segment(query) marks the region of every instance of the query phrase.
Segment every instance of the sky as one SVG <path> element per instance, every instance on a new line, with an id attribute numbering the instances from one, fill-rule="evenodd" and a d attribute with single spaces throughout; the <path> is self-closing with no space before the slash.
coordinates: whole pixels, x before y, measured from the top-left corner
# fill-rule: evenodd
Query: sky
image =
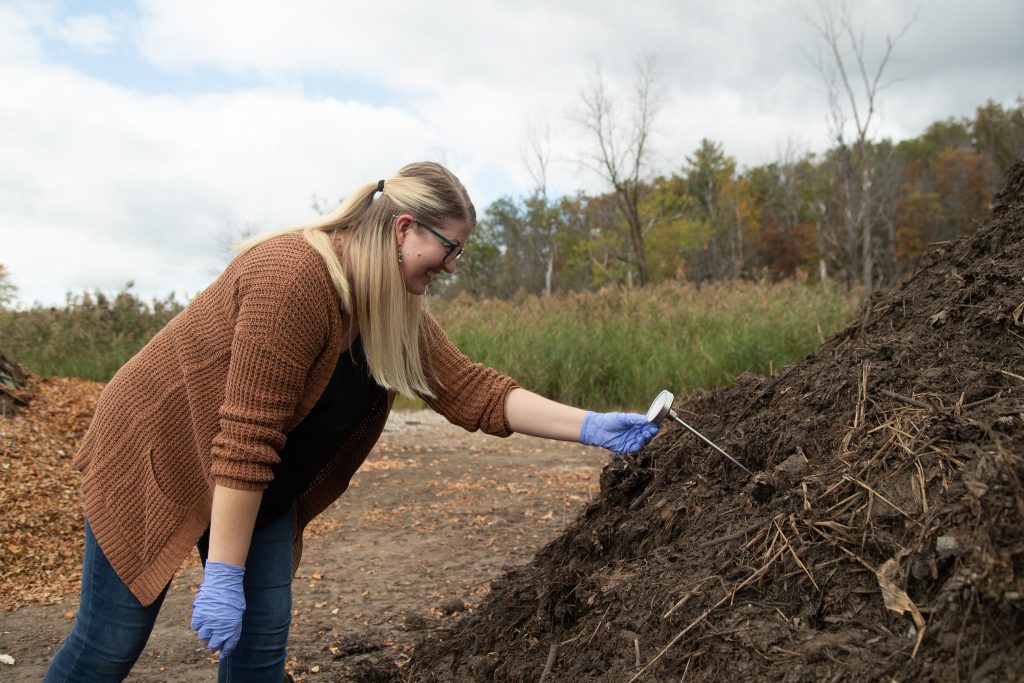
<path id="1" fill-rule="evenodd" d="M 636 0 L 466 0 L 346 2 L 335 0 L 0 1 L 0 258 L 18 292 L 18 304 L 62 305 L 68 292 L 121 290 L 129 281 L 145 301 L 172 293 L 184 301 L 209 284 L 230 258 L 223 244 L 242 230 L 264 231 L 309 221 L 317 215 L 312 204 L 332 205 L 362 183 L 388 177 L 406 162 L 428 159 L 444 162 L 463 180 L 480 212 L 500 196 L 524 197 L 534 184 L 523 154 L 528 129 L 548 129 L 548 191 L 553 194 L 606 191 L 602 179 L 578 163 L 592 146 L 576 119 L 581 93 L 598 73 L 625 116 L 639 59 L 653 59 L 659 96 L 651 141 L 650 174 L 678 172 L 703 137 L 719 142 L 742 168 L 771 163 L 789 150 L 819 152 L 829 147 L 827 96 L 815 59 L 824 47 L 811 25 L 826 5 L 813 0 Z M 1024 92 L 1024 3 L 1019 0 L 864 0 L 847 5 L 862 34 L 867 65 L 876 69 L 887 38 L 903 33 L 888 64 L 871 135 L 897 140 L 918 136 L 932 121 L 968 116 L 989 99 L 1011 107 Z"/>

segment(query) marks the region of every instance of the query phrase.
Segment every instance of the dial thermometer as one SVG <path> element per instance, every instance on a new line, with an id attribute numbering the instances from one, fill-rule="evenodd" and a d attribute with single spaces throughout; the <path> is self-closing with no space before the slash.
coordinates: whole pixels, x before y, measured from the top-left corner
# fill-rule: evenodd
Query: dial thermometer
<path id="1" fill-rule="evenodd" d="M 661 424 L 665 417 L 670 417 L 701 439 L 743 470 L 749 475 L 753 477 L 753 473 L 742 464 L 681 419 L 671 407 L 675 396 L 667 390 L 662 390 L 654 400 L 646 414 L 647 420 L 657 425 Z"/>

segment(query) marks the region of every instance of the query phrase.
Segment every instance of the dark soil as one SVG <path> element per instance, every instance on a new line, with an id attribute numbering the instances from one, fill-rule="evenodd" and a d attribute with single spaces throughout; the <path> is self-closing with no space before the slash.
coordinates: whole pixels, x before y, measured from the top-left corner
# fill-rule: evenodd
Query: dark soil
<path id="1" fill-rule="evenodd" d="M 903 285 L 873 296 L 861 318 L 808 357 L 772 378 L 745 375 L 732 388 L 692 394 L 674 406 L 680 416 L 759 474 L 754 480 L 678 426 L 668 426 L 642 454 L 614 460 L 602 473 L 600 495 L 562 535 L 542 549 L 531 564 L 507 572 L 479 607 L 450 628 L 421 642 L 400 669 L 384 656 L 360 674 L 361 680 L 452 681 L 906 680 L 983 681 L 1021 680 L 1024 669 L 1024 262 L 1024 162 L 1017 163 L 993 205 L 992 218 L 973 235 L 930 251 Z"/>

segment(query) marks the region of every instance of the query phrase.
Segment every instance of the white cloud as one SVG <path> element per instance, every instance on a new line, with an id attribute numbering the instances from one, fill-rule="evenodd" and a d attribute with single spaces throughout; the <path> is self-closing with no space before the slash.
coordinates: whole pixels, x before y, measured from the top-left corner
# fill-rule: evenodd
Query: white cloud
<path id="1" fill-rule="evenodd" d="M 230 72 L 274 75 L 312 70 L 345 75 L 412 92 L 436 92 L 466 82 L 507 82 L 512 73 L 522 82 L 547 82 L 576 68 L 581 44 L 594 55 L 607 50 L 600 9 L 582 13 L 540 3 L 467 2 L 456 0 L 427 3 L 412 3 L 390 0 L 374 3 L 310 3 L 299 6 L 264 0 L 230 3 L 209 3 L 202 0 L 144 0 L 137 43 L 142 54 L 167 69 L 186 69 L 206 63 Z"/>
<path id="2" fill-rule="evenodd" d="M 146 96 L 91 79 L 71 70 L 38 64 L 0 66 L 0 79 L 8 86 L 0 105 L 0 128 L 5 131 L 4 153 L 0 160 L 0 261 L 8 265 L 24 300 L 61 301 L 65 289 L 116 288 L 133 279 L 146 297 L 182 289 L 194 293 L 208 281 L 220 258 L 217 239 L 227 228 L 250 224 L 262 230 L 310 219 L 312 194 L 334 200 L 369 178 L 390 173 L 423 151 L 423 141 L 429 137 L 420 121 L 401 110 L 328 99 L 310 99 L 297 92 L 265 89 L 200 96 Z"/>
<path id="3" fill-rule="evenodd" d="M 19 60 L 33 60 L 39 57 L 40 51 L 37 43 L 32 35 L 32 23 L 30 19 L 11 5 L 0 3 L 0 62 L 13 62 Z"/>
<path id="4" fill-rule="evenodd" d="M 164 68 L 186 70 L 205 64 L 234 73 L 279 78 L 304 72 L 335 74 L 388 88 L 402 105 L 422 116 L 432 130 L 453 132 L 452 142 L 465 137 L 483 157 L 518 158 L 518 142 L 509 139 L 528 117 L 543 109 L 553 112 L 561 148 L 581 141 L 563 117 L 587 77 L 600 65 L 611 90 L 628 93 L 637 56 L 646 52 L 657 58 L 666 100 L 686 109 L 665 109 L 664 129 L 678 132 L 680 120 L 694 126 L 684 138 L 714 137 L 745 164 L 759 163 L 782 137 L 802 136 L 818 148 L 828 143 L 820 79 L 807 56 L 820 48 L 809 20 L 817 17 L 819 4 L 810 0 L 780 0 L 758 3 L 736 0 L 706 3 L 653 0 L 638 5 L 618 2 L 528 2 L 448 0 L 423 4 L 386 0 L 374 4 L 312 3 L 293 7 L 269 0 L 211 5 L 203 0 L 145 0 L 140 25 L 139 49 Z M 1024 22 L 1024 5 L 1014 0 L 980 0 L 967 6 L 958 0 L 936 0 L 924 4 L 886 72 L 899 83 L 884 94 L 920 92 L 922 98 L 937 99 L 933 90 L 962 73 L 970 94 L 953 93 L 945 100 L 961 115 L 989 97 L 1011 100 L 1020 86 L 1003 76 L 996 64 L 1024 67 L 1024 42 L 1014 36 Z M 851 7 L 856 20 L 865 22 L 869 64 L 883 48 L 885 35 L 895 35 L 918 11 L 918 2 L 870 0 Z M 912 109 L 890 107 L 878 133 L 915 135 L 933 119 Z M 521 168 L 508 175 L 523 180 Z M 725 104 L 725 113 L 710 105 Z"/>
<path id="5" fill-rule="evenodd" d="M 54 33 L 57 38 L 68 45 L 96 54 L 104 52 L 116 41 L 117 37 L 113 22 L 105 17 L 94 15 L 84 15 L 67 18 L 55 28 Z"/>

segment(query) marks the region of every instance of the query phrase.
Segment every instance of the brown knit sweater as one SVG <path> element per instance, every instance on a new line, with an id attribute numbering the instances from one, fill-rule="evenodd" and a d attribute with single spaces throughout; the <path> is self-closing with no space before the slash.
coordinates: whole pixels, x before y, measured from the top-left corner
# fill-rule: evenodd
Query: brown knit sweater
<path id="1" fill-rule="evenodd" d="M 305 417 L 324 390 L 346 345 L 351 316 L 342 315 L 322 257 L 297 233 L 271 239 L 239 257 L 115 375 L 102 392 L 92 423 L 74 462 L 83 473 L 85 513 L 99 543 L 117 574 L 144 605 L 153 603 L 210 523 L 213 484 L 248 490 L 264 490 L 289 431 Z M 516 381 L 468 360 L 447 338 L 432 317 L 426 315 L 421 333 L 425 358 L 436 375 L 430 407 L 463 428 L 506 437 L 510 433 L 505 414 L 505 400 Z M 298 567 L 304 526 L 341 495 L 382 432 L 394 395 L 375 404 L 297 502 L 293 569 Z"/>

